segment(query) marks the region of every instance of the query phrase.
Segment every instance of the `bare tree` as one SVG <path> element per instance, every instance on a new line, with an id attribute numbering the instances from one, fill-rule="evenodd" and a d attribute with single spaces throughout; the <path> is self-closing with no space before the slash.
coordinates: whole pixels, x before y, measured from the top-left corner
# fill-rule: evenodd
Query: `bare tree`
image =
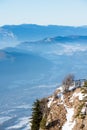
<path id="1" fill-rule="evenodd" d="M 68 74 L 64 79 L 62 83 L 63 85 L 63 91 L 66 92 L 70 89 L 69 88 L 72 84 L 74 80 L 74 75 L 72 74 Z"/>

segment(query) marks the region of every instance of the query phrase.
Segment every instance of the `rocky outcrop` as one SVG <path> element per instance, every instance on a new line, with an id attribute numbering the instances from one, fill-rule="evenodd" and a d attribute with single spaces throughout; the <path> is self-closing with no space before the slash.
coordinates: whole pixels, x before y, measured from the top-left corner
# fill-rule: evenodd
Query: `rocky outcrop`
<path id="1" fill-rule="evenodd" d="M 48 97 L 45 103 L 43 113 L 44 113 L 43 116 L 41 123 L 43 125 L 40 125 L 40 130 L 71 130 L 87 130 L 87 82 L 86 82 L 81 86 L 76 88 L 75 86 L 69 86 L 71 87 L 70 90 L 65 93 L 63 93 L 63 91 L 62 86 L 57 89 L 54 93 L 54 94 Z M 43 120 L 44 118 L 45 120 L 45 121 Z"/>

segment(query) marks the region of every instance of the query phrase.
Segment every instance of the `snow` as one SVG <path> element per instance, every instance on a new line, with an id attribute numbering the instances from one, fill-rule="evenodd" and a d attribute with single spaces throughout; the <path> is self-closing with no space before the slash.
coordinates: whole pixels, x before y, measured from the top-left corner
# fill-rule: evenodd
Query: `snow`
<path id="1" fill-rule="evenodd" d="M 71 97 L 69 101 L 69 102 L 73 102 L 74 98 L 75 97 Z"/>
<path id="2" fill-rule="evenodd" d="M 64 102 L 61 102 L 57 103 L 57 105 L 62 105 L 63 103 Z"/>
<path id="3" fill-rule="evenodd" d="M 66 107 L 67 112 L 66 117 L 67 120 L 65 124 L 63 125 L 62 130 L 68 130 L 66 129 L 71 130 L 72 130 L 73 126 L 74 128 L 75 122 L 74 120 L 72 123 L 72 118 L 74 114 L 74 109 L 72 108 L 68 108 Z"/>
<path id="4" fill-rule="evenodd" d="M 84 97 L 82 93 L 81 92 L 77 93 L 75 92 L 70 99 L 70 102 L 74 102 L 72 101 L 77 97 L 80 99 L 78 100 L 83 100 Z"/>
<path id="5" fill-rule="evenodd" d="M 60 92 L 59 94 L 58 92 L 58 96 L 57 94 L 58 98 L 61 98 L 63 94 Z"/>
<path id="6" fill-rule="evenodd" d="M 44 41 L 48 42 L 51 42 L 51 38 L 48 38 Z"/>
<path id="7" fill-rule="evenodd" d="M 83 96 L 84 97 L 82 93 L 81 92 L 77 93 L 75 92 L 73 95 L 73 97 L 78 97 L 80 99 L 78 100 L 83 100 Z"/>
<path id="8" fill-rule="evenodd" d="M 0 117 L 0 125 L 9 120 L 13 118 L 12 117 L 6 116 L 4 117 Z"/>
<path id="9" fill-rule="evenodd" d="M 64 96 L 65 95 L 61 94 L 61 100 L 64 104 Z"/>
<path id="10" fill-rule="evenodd" d="M 57 101 L 54 101 L 53 104 L 57 103 Z"/>
<path id="11" fill-rule="evenodd" d="M 61 105 L 64 104 L 64 96 L 62 92 L 61 92 L 57 95 L 59 99 L 60 97 L 61 99 L 61 101 L 57 103 L 57 105 Z"/>
<path id="12" fill-rule="evenodd" d="M 69 89 L 70 91 L 76 88 L 75 84 L 73 84 L 73 85 L 69 87 Z"/>
<path id="13" fill-rule="evenodd" d="M 63 90 L 63 85 L 61 86 L 59 86 L 58 89 L 59 90 L 62 92 Z"/>
<path id="14" fill-rule="evenodd" d="M 86 108 L 84 106 L 81 111 L 83 114 L 86 112 Z"/>
<path id="15" fill-rule="evenodd" d="M 67 112 L 66 117 L 67 120 L 65 124 L 63 125 L 62 130 L 68 130 L 66 129 L 72 130 L 75 125 L 76 121 L 75 123 L 75 119 L 72 123 L 72 118 L 74 114 L 74 108 L 69 108 L 64 104 L 65 107 Z M 74 102 L 72 101 L 76 98 L 74 97 L 78 97 L 80 99 L 78 100 L 83 100 L 84 96 L 83 95 L 81 92 L 77 93 L 75 92 L 70 99 L 70 102 Z M 83 111 L 84 113 L 84 108 Z M 63 100 L 63 99 L 62 98 L 62 100 Z"/>
<path id="16" fill-rule="evenodd" d="M 49 101 L 47 105 L 49 109 L 51 105 L 51 104 L 53 101 L 53 96 L 52 98 L 48 98 Z"/>
<path id="17" fill-rule="evenodd" d="M 26 130 L 28 130 L 30 128 L 29 125 L 29 117 L 24 117 L 20 119 L 18 123 L 14 125 L 7 128 L 7 130 L 18 129 L 24 127 L 26 127 Z"/>

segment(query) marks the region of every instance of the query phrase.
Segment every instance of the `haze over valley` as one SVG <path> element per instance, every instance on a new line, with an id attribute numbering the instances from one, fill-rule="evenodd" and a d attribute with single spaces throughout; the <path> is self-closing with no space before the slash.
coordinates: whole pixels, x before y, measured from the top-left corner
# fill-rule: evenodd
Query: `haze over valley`
<path id="1" fill-rule="evenodd" d="M 44 26 L 25 24 L 26 25 L 9 26 L 5 25 L 7 26 L 0 27 L 0 82 L 0 117 L 0 130 L 28 130 L 29 128 L 29 118 L 31 115 L 31 109 L 33 101 L 37 98 L 41 98 L 50 94 L 57 88 L 65 75 L 69 73 L 73 73 L 76 77 L 77 79 L 82 78 L 87 78 L 87 72 L 86 74 L 87 64 L 86 58 L 87 56 L 87 27 L 85 26 L 78 27 L 58 26 Z"/>

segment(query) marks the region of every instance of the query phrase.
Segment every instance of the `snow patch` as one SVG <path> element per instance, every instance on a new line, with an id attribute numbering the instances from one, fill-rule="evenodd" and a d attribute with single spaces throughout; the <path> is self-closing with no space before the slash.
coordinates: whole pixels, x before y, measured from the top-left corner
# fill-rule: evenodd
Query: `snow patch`
<path id="1" fill-rule="evenodd" d="M 84 97 L 82 93 L 81 92 L 77 93 L 75 92 L 70 99 L 70 102 L 73 102 L 76 97 L 80 98 L 79 99 L 79 100 L 83 100 Z"/>
<path id="2" fill-rule="evenodd" d="M 53 96 L 52 98 L 48 98 L 49 101 L 47 105 L 49 109 L 51 105 L 51 104 L 53 101 Z"/>
<path id="3" fill-rule="evenodd" d="M 70 92 L 71 91 L 76 88 L 75 84 L 73 84 L 73 85 L 69 87 Z"/>
<path id="4" fill-rule="evenodd" d="M 64 96 L 65 95 L 61 94 L 61 100 L 64 104 Z"/>
<path id="5" fill-rule="evenodd" d="M 71 130 L 72 130 L 73 126 L 74 128 L 75 122 L 74 120 L 72 123 L 72 118 L 74 114 L 74 109 L 73 108 L 69 108 L 65 107 L 67 111 L 66 118 L 67 120 L 65 124 L 63 125 L 62 130 L 68 130 L 66 129 Z"/>
<path id="6" fill-rule="evenodd" d="M 82 93 L 81 92 L 77 93 L 75 92 L 73 95 L 73 97 L 78 97 L 80 99 L 78 100 L 83 100 L 84 97 Z"/>
<path id="7" fill-rule="evenodd" d="M 60 98 L 62 97 L 62 93 L 61 92 L 57 95 L 59 99 Z"/>
<path id="8" fill-rule="evenodd" d="M 62 92 L 63 90 L 63 85 L 61 86 L 60 86 L 56 89 L 59 90 Z"/>
<path id="9" fill-rule="evenodd" d="M 86 110 L 86 108 L 84 106 L 81 111 L 81 113 L 85 114 Z"/>
<path id="10" fill-rule="evenodd" d="M 48 42 L 51 42 L 51 38 L 48 38 L 44 41 Z"/>
<path id="11" fill-rule="evenodd" d="M 58 102 L 57 105 L 62 105 L 64 103 L 62 102 Z"/>

